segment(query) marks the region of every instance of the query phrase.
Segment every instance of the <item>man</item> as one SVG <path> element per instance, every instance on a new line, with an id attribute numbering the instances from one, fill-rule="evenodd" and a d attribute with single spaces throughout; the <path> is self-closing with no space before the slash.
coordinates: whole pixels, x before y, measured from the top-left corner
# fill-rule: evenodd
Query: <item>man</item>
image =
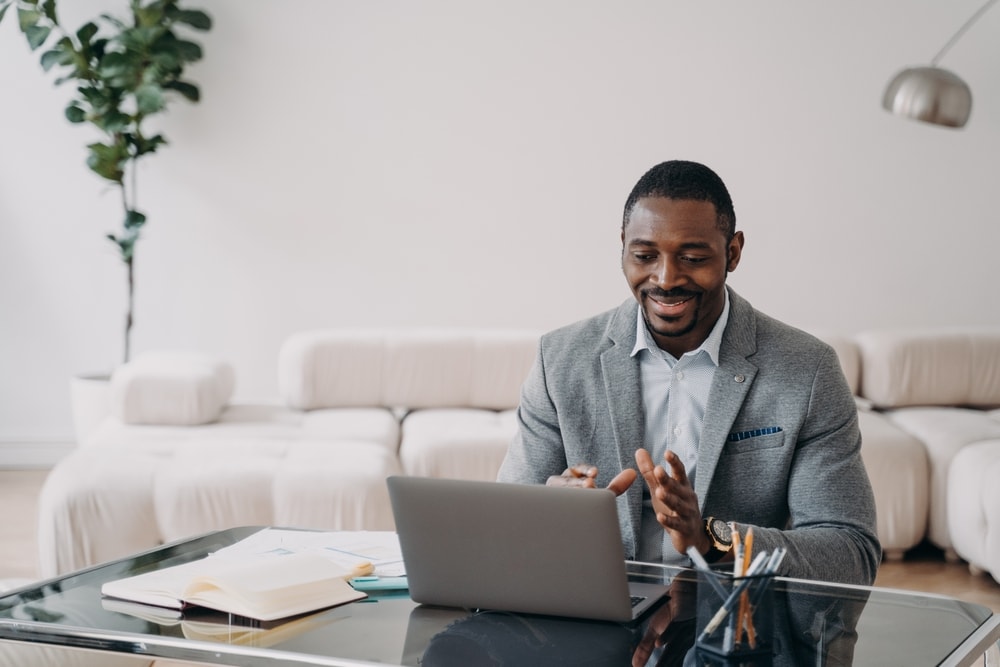
<path id="1" fill-rule="evenodd" d="M 833 349 L 815 338 L 764 315 L 726 286 L 726 276 L 739 265 L 745 234 L 736 230 L 732 200 L 722 180 L 710 169 L 694 162 L 672 161 L 655 166 L 641 178 L 626 201 L 622 229 L 622 269 L 635 297 L 613 310 L 542 336 L 536 361 L 522 389 L 517 432 L 498 476 L 498 481 L 609 488 L 618 495 L 618 510 L 627 557 L 640 560 L 686 563 L 686 550 L 693 545 L 709 561 L 733 560 L 731 525 L 744 535 L 753 526 L 755 551 L 787 547 L 780 575 L 861 584 L 873 582 L 880 557 L 872 490 L 860 456 L 861 441 L 855 404 Z"/>

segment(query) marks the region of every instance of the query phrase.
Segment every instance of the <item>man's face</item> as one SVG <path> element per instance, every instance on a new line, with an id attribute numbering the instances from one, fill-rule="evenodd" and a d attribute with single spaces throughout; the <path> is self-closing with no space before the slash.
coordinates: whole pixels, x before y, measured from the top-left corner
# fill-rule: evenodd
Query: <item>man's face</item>
<path id="1" fill-rule="evenodd" d="M 738 231 L 730 242 L 718 225 L 714 204 L 703 201 L 649 197 L 637 201 L 622 234 L 623 251 L 622 260 L 623 271 L 656 344 L 676 357 L 696 348 L 705 340 L 723 310 L 726 274 L 738 266 L 743 244 L 743 233 Z"/>

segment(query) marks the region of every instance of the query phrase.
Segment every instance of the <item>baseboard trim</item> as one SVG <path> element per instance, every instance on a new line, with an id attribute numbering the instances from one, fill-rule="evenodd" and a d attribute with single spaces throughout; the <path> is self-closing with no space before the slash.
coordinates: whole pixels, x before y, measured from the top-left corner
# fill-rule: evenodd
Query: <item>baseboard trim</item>
<path id="1" fill-rule="evenodd" d="M 76 447 L 75 443 L 69 440 L 46 438 L 6 438 L 0 440 L 0 469 L 50 468 Z"/>

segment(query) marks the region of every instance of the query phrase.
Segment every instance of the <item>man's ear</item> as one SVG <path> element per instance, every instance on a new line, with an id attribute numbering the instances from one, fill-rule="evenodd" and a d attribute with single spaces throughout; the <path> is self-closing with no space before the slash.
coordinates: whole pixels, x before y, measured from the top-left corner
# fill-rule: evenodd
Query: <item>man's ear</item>
<path id="1" fill-rule="evenodd" d="M 735 270 L 740 261 L 745 241 L 743 231 L 737 231 L 729 242 L 728 253 L 727 272 L 731 272 Z"/>

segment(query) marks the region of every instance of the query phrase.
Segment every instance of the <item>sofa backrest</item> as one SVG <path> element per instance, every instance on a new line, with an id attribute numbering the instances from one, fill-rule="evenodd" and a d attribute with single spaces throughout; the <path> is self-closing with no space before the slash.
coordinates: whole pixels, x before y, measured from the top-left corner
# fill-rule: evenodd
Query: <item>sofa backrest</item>
<path id="1" fill-rule="evenodd" d="M 515 330 L 403 329 L 339 329 L 308 331 L 294 334 L 285 341 L 279 353 L 279 393 L 289 407 L 304 410 L 343 407 L 432 408 L 465 407 L 501 410 L 517 407 L 520 388 L 534 360 L 540 334 L 533 331 Z"/>
<path id="2" fill-rule="evenodd" d="M 880 409 L 922 405 L 988 407 L 1000 405 L 1000 330 L 985 330 L 942 331 L 918 330 L 876 330 L 863 332 L 855 337 L 861 354 L 861 395 Z"/>

